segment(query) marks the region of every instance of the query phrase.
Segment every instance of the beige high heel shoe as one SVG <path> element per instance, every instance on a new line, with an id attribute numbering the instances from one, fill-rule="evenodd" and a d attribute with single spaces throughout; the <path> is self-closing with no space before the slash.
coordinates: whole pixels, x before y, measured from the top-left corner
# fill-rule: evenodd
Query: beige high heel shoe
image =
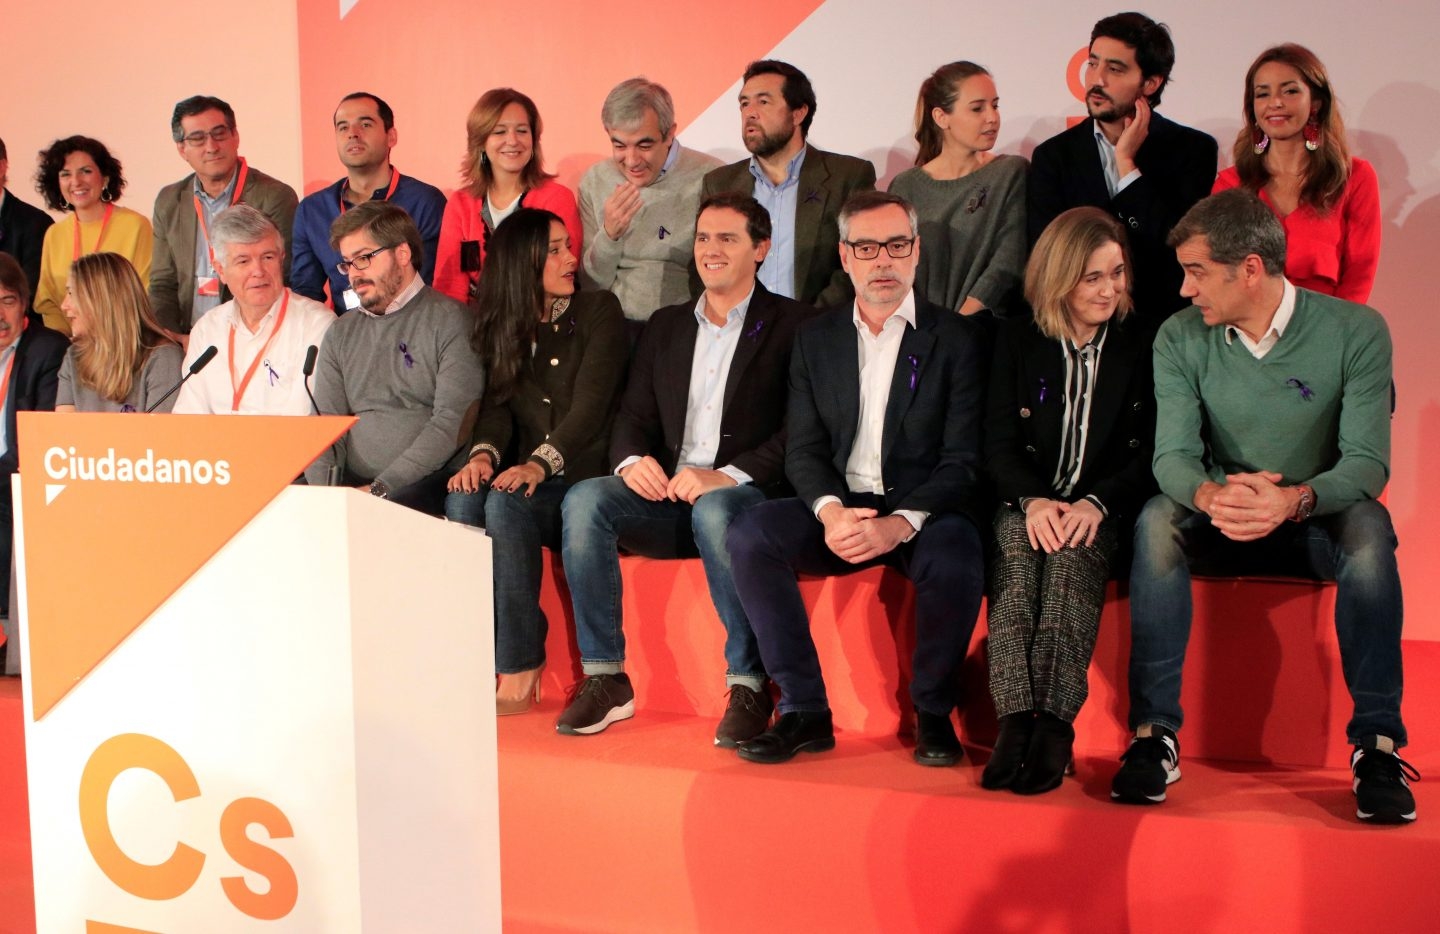
<path id="1" fill-rule="evenodd" d="M 541 678 L 544 668 L 543 662 L 538 668 L 511 674 L 499 674 L 496 692 L 496 716 L 502 716 L 521 714 L 530 710 L 533 705 L 540 702 L 542 689 Z"/>

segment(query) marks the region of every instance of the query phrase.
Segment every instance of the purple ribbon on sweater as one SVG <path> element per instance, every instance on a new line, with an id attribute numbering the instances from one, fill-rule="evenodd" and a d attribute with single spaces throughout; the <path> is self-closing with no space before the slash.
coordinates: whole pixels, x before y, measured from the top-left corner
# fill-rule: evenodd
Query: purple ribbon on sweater
<path id="1" fill-rule="evenodd" d="M 123 403 L 119 412 L 124 413 L 134 413 L 138 411 L 134 406 L 128 403 Z"/>
<path id="2" fill-rule="evenodd" d="M 1314 391 L 1299 379 L 1293 377 L 1286 380 L 1286 385 L 1298 389 L 1303 400 L 1308 402 L 1313 400 L 1314 395 Z"/>
<path id="3" fill-rule="evenodd" d="M 911 370 L 909 381 L 909 388 L 912 393 L 915 391 L 918 381 L 918 377 L 920 362 L 918 356 L 911 354 L 906 357 L 910 364 Z"/>
<path id="4" fill-rule="evenodd" d="M 407 343 L 402 341 L 398 345 L 398 351 L 403 355 L 404 365 L 407 369 L 413 367 L 414 363 L 414 359 L 408 349 Z"/>

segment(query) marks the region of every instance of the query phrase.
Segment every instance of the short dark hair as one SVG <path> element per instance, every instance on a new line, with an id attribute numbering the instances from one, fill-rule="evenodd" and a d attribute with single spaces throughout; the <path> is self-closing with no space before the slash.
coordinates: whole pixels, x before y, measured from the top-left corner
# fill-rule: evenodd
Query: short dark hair
<path id="1" fill-rule="evenodd" d="M 0 251 L 0 287 L 14 293 L 18 296 L 21 306 L 28 309 L 30 305 L 30 289 L 28 279 L 23 269 L 18 261 L 8 253 Z M 1 153 L 0 158 L 5 158 Z"/>
<path id="2" fill-rule="evenodd" d="M 758 60 L 750 63 L 745 70 L 742 82 L 747 82 L 758 75 L 773 74 L 779 75 L 784 79 L 782 93 L 790 110 L 794 110 L 803 106 L 807 108 L 807 115 L 803 118 L 800 128 L 802 139 L 807 137 L 817 109 L 816 95 L 808 77 L 796 67 L 788 63 L 776 60 Z"/>
<path id="3" fill-rule="evenodd" d="M 385 101 L 374 94 L 364 91 L 358 91 L 345 95 L 337 105 L 337 109 L 347 101 L 362 99 L 369 99 L 375 103 L 384 128 L 387 132 L 394 128 L 394 114 L 392 109 Z"/>
<path id="4" fill-rule="evenodd" d="M 772 239 L 772 221 L 767 209 L 752 196 L 744 193 L 731 191 L 714 194 L 704 199 L 700 205 L 696 217 L 697 224 L 700 216 L 707 210 L 713 208 L 730 209 L 742 215 L 746 220 L 746 231 L 753 244 Z"/>
<path id="5" fill-rule="evenodd" d="M 908 215 L 912 236 L 918 236 L 919 232 L 917 211 L 913 204 L 903 197 L 894 193 L 875 190 L 865 190 L 852 195 L 840 209 L 837 218 L 841 241 L 848 240 L 849 225 L 852 219 L 857 215 L 892 205 L 902 208 Z"/>
<path id="6" fill-rule="evenodd" d="M 3 140 L 4 139 L 0 139 L 0 161 L 7 160 L 8 156 L 5 144 Z"/>
<path id="7" fill-rule="evenodd" d="M 42 196 L 48 208 L 53 211 L 69 211 L 72 207 L 64 200 L 59 188 L 58 177 L 69 155 L 75 152 L 84 152 L 91 156 L 100 172 L 108 181 L 101 194 L 103 200 L 117 201 L 126 184 L 120 163 L 101 142 L 92 138 L 77 135 L 57 140 L 49 147 L 39 153 L 39 164 L 35 177 L 36 189 Z"/>
<path id="8" fill-rule="evenodd" d="M 1196 203 L 1173 228 L 1166 242 L 1172 248 L 1177 248 L 1194 237 L 1201 236 L 1207 238 L 1211 259 L 1215 262 L 1232 268 L 1238 266 L 1248 255 L 1255 254 L 1262 260 L 1266 273 L 1271 276 L 1283 276 L 1286 256 L 1286 241 L 1284 228 L 1271 210 L 1252 192 L 1244 188 L 1232 188 L 1207 197 Z"/>
<path id="9" fill-rule="evenodd" d="M 233 132 L 236 128 L 236 121 L 233 108 L 226 102 L 214 96 L 195 95 L 178 102 L 172 112 L 171 127 L 173 140 L 177 143 L 182 142 L 184 137 L 182 126 L 182 120 L 187 117 L 197 116 L 210 110 L 218 110 L 224 116 L 226 124 Z"/>
<path id="10" fill-rule="evenodd" d="M 367 229 L 381 246 L 405 244 L 410 248 L 411 264 L 417 272 L 422 268 L 424 257 L 424 242 L 416 224 L 404 208 L 392 202 L 371 200 L 350 209 L 339 215 L 331 225 L 329 242 L 332 248 L 338 252 L 341 239 Z"/>
<path id="11" fill-rule="evenodd" d="M 1090 42 L 1092 48 L 1096 39 L 1102 37 L 1118 40 L 1134 50 L 1137 63 L 1141 70 L 1142 80 L 1154 76 L 1161 77 L 1160 85 L 1146 98 L 1151 107 L 1160 105 L 1163 91 L 1168 83 L 1175 59 L 1175 51 L 1168 27 L 1138 12 L 1125 12 L 1106 17 L 1097 22 L 1092 30 Z"/>

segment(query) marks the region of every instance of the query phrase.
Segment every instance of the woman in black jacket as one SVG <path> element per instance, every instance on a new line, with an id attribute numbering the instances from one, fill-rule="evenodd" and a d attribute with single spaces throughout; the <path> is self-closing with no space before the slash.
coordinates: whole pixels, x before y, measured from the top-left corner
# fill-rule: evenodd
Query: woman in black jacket
<path id="1" fill-rule="evenodd" d="M 1141 505 L 1155 489 L 1150 466 L 1154 429 L 1153 383 L 1149 341 L 1124 322 L 1131 309 L 1128 260 L 1123 227 L 1104 211 L 1088 207 L 1063 212 L 1043 231 L 1026 266 L 1025 295 L 1034 312 L 1033 320 L 1007 322 L 1001 331 L 992 371 L 986 426 L 986 460 L 1002 501 L 995 520 L 996 556 L 992 564 L 988 654 L 991 691 L 999 719 L 999 734 L 993 754 L 982 775 L 982 786 L 1034 795 L 1057 787 L 1071 762 L 1074 720 L 1088 692 L 1087 673 L 1112 564 Z"/>

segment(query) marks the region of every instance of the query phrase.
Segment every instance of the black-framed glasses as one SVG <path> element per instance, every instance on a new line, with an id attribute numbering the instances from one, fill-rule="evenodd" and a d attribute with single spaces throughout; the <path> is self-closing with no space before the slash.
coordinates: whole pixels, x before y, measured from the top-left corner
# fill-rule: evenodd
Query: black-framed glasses
<path id="1" fill-rule="evenodd" d="M 187 147 L 197 149 L 203 147 L 208 139 L 218 143 L 228 141 L 234 134 L 233 127 L 222 125 L 214 128 L 208 132 L 198 131 L 184 136 L 182 140 Z"/>
<path id="2" fill-rule="evenodd" d="M 912 254 L 916 238 L 897 237 L 883 242 L 871 240 L 853 241 L 844 241 L 856 258 L 864 260 L 875 259 L 883 248 L 888 255 L 893 258 L 905 258 Z"/>
<path id="3" fill-rule="evenodd" d="M 400 244 L 391 244 L 379 247 L 372 251 L 358 255 L 350 260 L 341 260 L 336 265 L 337 270 L 343 275 L 347 275 L 352 268 L 357 271 L 362 271 L 368 268 L 375 257 L 387 250 L 393 249 Z"/>

